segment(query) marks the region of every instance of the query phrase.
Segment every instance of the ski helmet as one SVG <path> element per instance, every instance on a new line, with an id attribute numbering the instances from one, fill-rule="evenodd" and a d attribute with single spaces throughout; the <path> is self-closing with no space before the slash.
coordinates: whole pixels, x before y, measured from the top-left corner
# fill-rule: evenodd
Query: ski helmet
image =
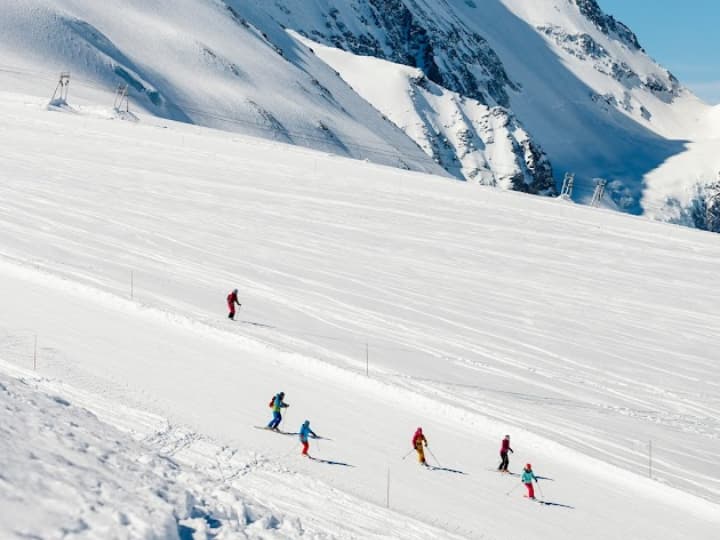
<path id="1" fill-rule="evenodd" d="M 527 463 L 525 467 L 527 469 L 532 469 L 532 468 L 531 464 Z"/>
<path id="2" fill-rule="evenodd" d="M 305 420 L 303 425 L 307 425 L 306 426 L 310 424 L 310 421 L 309 420 Z"/>
<path id="3" fill-rule="evenodd" d="M 233 289 L 233 290 L 232 292 L 236 294 L 238 293 L 238 289 Z"/>

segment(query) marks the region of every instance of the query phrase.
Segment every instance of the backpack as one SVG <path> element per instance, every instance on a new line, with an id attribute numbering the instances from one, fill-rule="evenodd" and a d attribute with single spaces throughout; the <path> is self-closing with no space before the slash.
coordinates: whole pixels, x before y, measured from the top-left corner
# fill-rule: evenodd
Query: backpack
<path id="1" fill-rule="evenodd" d="M 275 407 L 274 406 L 274 404 L 275 398 L 276 396 L 273 396 L 270 401 L 268 406 L 271 408 Z"/>

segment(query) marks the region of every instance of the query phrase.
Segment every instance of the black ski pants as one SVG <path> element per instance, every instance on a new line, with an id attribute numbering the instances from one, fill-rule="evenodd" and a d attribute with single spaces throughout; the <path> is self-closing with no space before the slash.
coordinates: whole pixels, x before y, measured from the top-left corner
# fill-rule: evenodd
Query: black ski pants
<path id="1" fill-rule="evenodd" d="M 500 453 L 501 459 L 501 463 L 498 468 L 498 470 L 503 471 L 507 471 L 509 465 L 509 461 L 508 452 L 502 452 Z"/>

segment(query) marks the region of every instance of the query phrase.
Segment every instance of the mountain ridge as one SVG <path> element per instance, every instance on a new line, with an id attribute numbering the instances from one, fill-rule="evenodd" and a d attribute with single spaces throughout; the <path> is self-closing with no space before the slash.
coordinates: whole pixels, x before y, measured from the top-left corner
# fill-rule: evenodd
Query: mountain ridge
<path id="1" fill-rule="evenodd" d="M 182 0 L 171 7 L 130 0 L 121 1 L 117 13 L 84 0 L 20 0 L 6 11 L 0 39 L 0 64 L 46 74 L 70 69 L 76 82 L 83 78 L 112 92 L 118 83 L 127 84 L 134 105 L 162 117 L 246 133 L 380 163 L 531 193 L 556 195 L 560 178 L 568 171 L 576 175 L 574 201 L 589 204 L 598 177 L 609 182 L 603 206 L 707 229 L 706 221 L 686 218 L 688 209 L 704 203 L 704 187 L 716 180 L 713 170 L 720 167 L 711 153 L 693 151 L 697 146 L 712 145 L 711 108 L 692 95 L 672 74 L 649 58 L 631 29 L 603 11 L 595 0 L 440 0 L 347 0 L 299 1 Z M 384 73 L 406 78 L 405 85 L 395 85 L 393 96 L 383 95 L 385 81 L 369 75 L 358 85 L 357 75 L 321 59 L 310 47 L 298 43 L 291 31 L 326 47 L 340 48 L 359 57 L 388 62 Z M 9 88 L 37 92 L 36 86 L 7 73 L 0 73 Z M 689 174 L 679 176 L 669 163 L 680 158 Z M 410 109 L 394 109 L 392 103 L 410 103 Z M 418 70 L 418 76 L 407 77 L 406 66 Z M 74 97 L 91 94 L 75 86 Z"/>

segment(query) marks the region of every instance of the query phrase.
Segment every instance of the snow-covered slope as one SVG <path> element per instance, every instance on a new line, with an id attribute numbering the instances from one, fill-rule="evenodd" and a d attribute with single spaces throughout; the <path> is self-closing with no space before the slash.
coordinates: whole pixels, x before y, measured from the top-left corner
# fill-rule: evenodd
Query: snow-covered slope
<path id="1" fill-rule="evenodd" d="M 0 78 L 6 86 L 35 95 L 50 96 L 60 71 L 70 71 L 70 103 L 113 104 L 113 93 L 119 84 L 128 84 L 133 105 L 163 117 L 242 132 L 358 158 L 442 174 L 442 170 L 397 128 L 385 120 L 322 62 L 290 38 L 274 23 L 256 29 L 238 12 L 222 2 L 199 0 L 182 0 L 170 3 L 124 0 L 111 5 L 90 0 L 21 0 L 5 5 L 0 23 Z"/>
<path id="2" fill-rule="evenodd" d="M 299 520 L 286 519 L 243 499 L 221 480 L 223 471 L 209 459 L 204 470 L 197 470 L 200 460 L 196 457 L 190 466 L 181 463 L 183 446 L 202 443 L 190 434 L 172 429 L 159 418 L 136 413 L 116 403 L 108 403 L 98 396 L 83 396 L 99 413 L 111 414 L 114 422 L 122 420 L 138 433 L 152 425 L 150 439 L 138 441 L 67 400 L 69 392 L 75 400 L 79 394 L 74 390 L 3 364 L 2 371 L 9 371 L 21 379 L 0 375 L 0 404 L 4 412 L 0 445 L 1 480 L 0 485 L 0 535 L 4 538 L 84 538 L 183 539 L 190 530 L 211 532 L 222 527 L 226 538 L 285 538 L 302 533 Z M 262 468 L 262 463 L 252 458 L 244 462 L 235 455 L 235 467 L 228 471 L 240 477 L 255 467 Z M 208 452 L 208 458 L 228 458 L 218 451 L 216 456 Z"/>
<path id="3" fill-rule="evenodd" d="M 0 441 L 2 476 L 0 483 L 0 535 L 4 538 L 76 538 L 154 540 L 336 538 L 398 538 L 406 532 L 413 538 L 447 537 L 451 533 L 413 519 L 348 496 L 340 497 L 302 473 L 289 474 L 285 466 L 255 452 L 243 453 L 154 415 L 143 412 L 0 361 L 0 404 L 5 412 Z M 307 502 L 300 510 L 296 505 L 298 500 Z M 314 503 L 324 499 L 323 507 Z"/>
<path id="4" fill-rule="evenodd" d="M 143 117 L 138 124 L 45 110 L 43 100 L 2 93 L 0 97 L 0 293 L 7 308 L 0 311 L 0 357 L 13 366 L 31 367 L 37 334 L 37 373 L 105 399 L 77 399 L 75 390 L 53 386 L 51 394 L 86 407 L 125 430 L 132 421 L 112 409 L 115 402 L 167 419 L 192 449 L 195 438 L 213 441 L 222 449 L 186 454 L 178 472 L 158 464 L 155 471 L 176 488 L 166 505 L 149 494 L 125 506 L 122 496 L 131 487 L 157 486 L 152 471 L 138 465 L 105 501 L 120 513 L 124 506 L 159 508 L 158 523 L 164 523 L 186 488 L 204 500 L 196 517 L 200 525 L 222 508 L 256 505 L 268 525 L 285 522 L 287 535 L 396 538 L 634 538 L 711 539 L 720 525 L 720 481 L 715 464 L 720 427 L 720 391 L 715 353 L 720 326 L 717 290 L 706 285 L 714 278 L 720 250 L 714 235 L 552 200 L 509 193 L 351 160 L 281 144 Z M 112 479 L 118 471 L 79 452 L 84 442 L 106 449 L 90 432 L 121 441 L 133 463 L 145 454 L 151 469 L 184 442 L 177 434 L 155 446 L 153 436 L 135 447 L 112 430 L 71 420 L 46 398 L 28 397 L 18 412 L 34 426 L 33 439 L 51 445 L 37 465 L 24 454 L 14 462 L 22 470 L 55 472 L 59 483 L 50 493 L 76 493 L 80 474 L 52 454 L 89 468 L 90 479 Z M 297 439 L 252 428 L 267 421 L 269 396 L 283 389 L 287 394 L 286 429 L 293 432 L 306 417 L 325 439 L 310 443 L 316 462 L 299 459 Z M 499 441 L 506 432 L 513 436 L 512 471 L 529 461 L 540 476 L 544 506 L 523 500 L 517 477 L 495 474 Z M 419 424 L 426 429 L 436 470 L 422 470 L 408 457 L 410 435 Z M 251 463 L 252 451 L 265 466 L 237 478 L 223 458 L 213 472 L 207 456 L 238 456 L 236 464 Z M 236 323 L 225 319 L 225 293 L 239 286 L 243 305 Z M 58 517 L 50 497 L 41 499 L 41 514 L 60 531 L 68 513 Z M 20 477 L 3 472 L 4 500 L 11 498 Z M 79 438 L 77 446 L 42 426 L 46 421 Z M 29 522 L 30 505 L 12 509 Z M 242 521 L 221 531 L 244 533 Z M 11 448 L 29 451 L 14 435 Z M 652 471 L 648 471 L 648 444 L 652 443 Z M 108 538 L 90 528 L 87 538 Z M 136 523 L 151 523 L 141 510 Z"/>

